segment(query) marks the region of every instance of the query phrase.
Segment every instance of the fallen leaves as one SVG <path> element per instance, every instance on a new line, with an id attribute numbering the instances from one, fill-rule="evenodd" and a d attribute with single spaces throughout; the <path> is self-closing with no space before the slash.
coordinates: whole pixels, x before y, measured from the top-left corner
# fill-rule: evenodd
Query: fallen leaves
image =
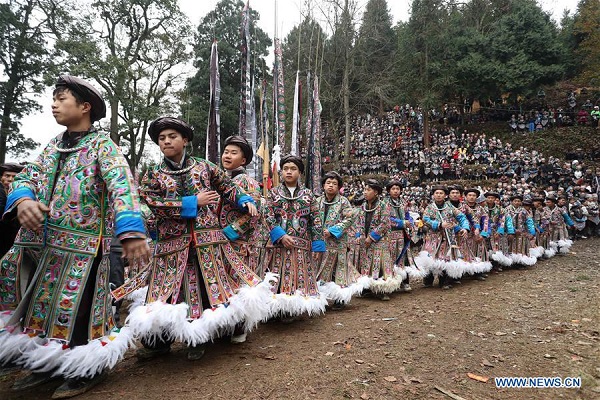
<path id="1" fill-rule="evenodd" d="M 471 379 L 484 383 L 486 383 L 488 382 L 490 378 L 488 377 L 478 375 L 471 373 L 467 373 L 467 376 Z"/>
<path id="2" fill-rule="evenodd" d="M 385 381 L 390 382 L 396 382 L 397 380 L 397 378 L 393 376 L 387 376 L 383 378 Z"/>

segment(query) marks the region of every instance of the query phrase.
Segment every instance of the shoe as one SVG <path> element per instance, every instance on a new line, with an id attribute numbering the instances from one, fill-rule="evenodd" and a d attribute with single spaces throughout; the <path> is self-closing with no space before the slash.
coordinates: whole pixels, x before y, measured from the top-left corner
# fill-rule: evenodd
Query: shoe
<path id="1" fill-rule="evenodd" d="M 487 279 L 482 275 L 478 275 L 477 277 L 476 275 L 476 280 L 480 281 L 484 281 Z"/>
<path id="2" fill-rule="evenodd" d="M 344 309 L 345 305 L 344 303 L 337 301 L 335 301 L 331 307 L 332 310 L 338 311 Z"/>
<path id="3" fill-rule="evenodd" d="M 245 332 L 243 333 L 231 336 L 230 342 L 234 344 L 240 344 L 245 342 L 247 337 L 247 333 Z"/>
<path id="4" fill-rule="evenodd" d="M 425 288 L 429 288 L 433 287 L 433 284 L 431 283 L 424 283 L 423 287 Z"/>
<path id="5" fill-rule="evenodd" d="M 166 347 L 152 348 L 148 348 L 144 347 L 137 350 L 136 353 L 136 357 L 140 360 L 148 360 L 153 359 L 160 356 L 168 354 L 171 351 L 170 346 L 164 346 Z"/>
<path id="6" fill-rule="evenodd" d="M 463 283 L 459 280 L 455 280 L 451 282 L 453 283 L 451 284 L 456 285 L 460 285 Z"/>
<path id="7" fill-rule="evenodd" d="M 410 285 L 408 284 L 402 284 L 401 286 L 401 290 L 402 290 L 407 293 L 412 291 L 412 289 Z"/>
<path id="8" fill-rule="evenodd" d="M 187 359 L 191 361 L 195 361 L 200 359 L 204 356 L 206 348 L 206 345 L 207 344 L 203 343 L 198 345 L 188 347 Z"/>
<path id="9" fill-rule="evenodd" d="M 86 392 L 105 380 L 109 373 L 105 371 L 99 374 L 98 374 L 91 378 L 70 378 L 65 381 L 61 386 L 57 388 L 52 396 L 52 399 L 64 399 L 73 397 L 82 394 Z"/>
<path id="10" fill-rule="evenodd" d="M 26 376 L 15 381 L 12 386 L 11 389 L 15 391 L 31 389 L 49 382 L 61 378 L 52 376 L 54 371 L 44 372 L 39 373 L 37 372 L 33 372 Z"/>
<path id="11" fill-rule="evenodd" d="M 389 301 L 390 299 L 389 295 L 387 294 L 383 294 L 385 295 L 382 295 L 380 299 L 383 301 Z"/>
<path id="12" fill-rule="evenodd" d="M 497 266 L 496 271 L 501 272 L 504 270 L 500 267 L 498 267 Z"/>
<path id="13" fill-rule="evenodd" d="M 450 285 L 446 285 L 442 286 L 443 291 L 444 290 L 448 290 L 452 288 L 452 286 Z"/>

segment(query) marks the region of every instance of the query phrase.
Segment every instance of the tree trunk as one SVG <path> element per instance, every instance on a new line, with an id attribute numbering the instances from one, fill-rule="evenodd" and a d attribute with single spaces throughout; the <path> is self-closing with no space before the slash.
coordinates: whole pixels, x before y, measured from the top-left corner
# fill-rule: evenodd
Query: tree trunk
<path id="1" fill-rule="evenodd" d="M 120 140 L 120 136 L 118 130 L 118 107 L 119 103 L 117 99 L 113 98 L 110 102 L 111 117 L 110 122 L 110 136 L 113 141 L 119 146 Z"/>

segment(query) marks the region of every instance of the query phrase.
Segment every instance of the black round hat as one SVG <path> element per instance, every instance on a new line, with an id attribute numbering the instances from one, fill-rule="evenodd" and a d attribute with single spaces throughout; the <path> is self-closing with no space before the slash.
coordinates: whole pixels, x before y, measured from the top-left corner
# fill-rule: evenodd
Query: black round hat
<path id="1" fill-rule="evenodd" d="M 233 145 L 238 146 L 242 151 L 246 160 L 245 166 L 251 162 L 253 158 L 253 151 L 252 147 L 246 138 L 239 135 L 228 136 L 224 143 L 224 146 Z"/>
<path id="2" fill-rule="evenodd" d="M 69 75 L 62 75 L 59 76 L 55 85 L 55 89 L 62 87 L 66 87 L 76 93 L 86 102 L 91 104 L 90 118 L 92 123 L 106 117 L 106 105 L 99 91 L 88 82 L 80 78 Z"/>
<path id="3" fill-rule="evenodd" d="M 151 123 L 148 129 L 148 133 L 151 139 L 158 145 L 158 137 L 160 133 L 166 129 L 173 129 L 181 134 L 182 136 L 190 141 L 193 139 L 193 127 L 184 121 L 177 118 L 165 116 L 158 118 Z"/>

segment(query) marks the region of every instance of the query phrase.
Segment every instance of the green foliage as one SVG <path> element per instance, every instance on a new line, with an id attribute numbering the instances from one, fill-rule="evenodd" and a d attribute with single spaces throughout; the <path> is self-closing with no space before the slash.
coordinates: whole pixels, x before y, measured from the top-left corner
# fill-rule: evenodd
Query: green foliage
<path id="1" fill-rule="evenodd" d="M 396 36 L 392 26 L 392 19 L 388 9 L 386 0 L 368 0 L 359 31 L 356 47 L 356 62 L 355 77 L 358 89 L 357 96 L 361 109 L 373 113 L 382 113 L 390 109 L 393 105 L 393 95 L 394 91 L 393 78 L 393 69 L 397 43 Z"/>
<path id="2" fill-rule="evenodd" d="M 125 155 L 132 169 L 136 168 L 144 151 L 147 127 L 150 121 L 165 113 L 173 113 L 172 95 L 173 87 L 177 86 L 182 66 L 189 58 L 189 36 L 187 26 L 190 22 L 181 12 L 176 0 L 149 1 L 145 0 L 97 0 L 88 7 L 75 3 L 69 5 L 76 8 L 71 19 L 53 25 L 59 39 L 56 44 L 56 49 L 64 60 L 60 67 L 75 75 L 91 78 L 102 88 L 110 105 L 109 111 L 111 138 L 126 147 Z"/>
<path id="3" fill-rule="evenodd" d="M 578 44 L 574 52 L 576 56 L 581 60 L 581 67 L 578 79 L 579 83 L 586 86 L 600 87 L 600 0 L 581 0 L 578 6 L 578 11 L 573 24 L 573 32 Z"/>
<path id="4" fill-rule="evenodd" d="M 204 154 L 208 116 L 210 88 L 209 79 L 209 64 L 212 44 L 214 40 L 218 40 L 219 67 L 221 91 L 220 117 L 221 139 L 238 132 L 239 110 L 240 105 L 241 59 L 240 45 L 241 41 L 240 28 L 244 3 L 239 0 L 221 0 L 212 11 L 207 14 L 199 24 L 195 39 L 194 50 L 194 65 L 197 70 L 194 76 L 186 81 L 185 89 L 180 94 L 183 118 L 195 127 L 194 150 Z M 256 11 L 251 10 L 250 34 L 251 38 L 250 49 L 252 57 L 251 61 L 256 88 L 260 86 L 260 81 L 266 74 L 266 64 L 265 59 L 271 40 L 263 30 L 256 26 L 260 16 Z"/>
<path id="5" fill-rule="evenodd" d="M 28 96 L 33 93 L 41 93 L 43 89 L 42 75 L 46 71 L 51 60 L 45 46 L 45 35 L 46 21 L 40 13 L 40 1 L 28 0 L 23 0 L 0 4 L 0 57 L 1 69 L 6 78 L 0 81 L 0 108 L 1 112 L 0 129 L 0 163 L 4 163 L 6 153 L 22 156 L 26 155 L 38 145 L 35 141 L 25 138 L 19 131 L 20 121 L 25 115 L 41 109 L 38 103 Z"/>

